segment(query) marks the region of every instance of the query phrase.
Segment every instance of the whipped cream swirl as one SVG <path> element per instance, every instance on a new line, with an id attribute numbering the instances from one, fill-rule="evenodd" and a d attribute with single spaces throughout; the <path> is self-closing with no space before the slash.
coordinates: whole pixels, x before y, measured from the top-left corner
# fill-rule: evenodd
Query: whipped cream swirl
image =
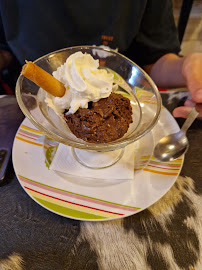
<path id="1" fill-rule="evenodd" d="M 80 52 L 76 52 L 68 57 L 65 63 L 59 67 L 56 71 L 53 72 L 53 76 L 64 84 L 66 88 L 66 91 L 64 96 L 60 98 L 47 94 L 46 99 L 46 103 L 58 114 L 63 113 L 65 109 L 69 109 L 68 113 L 74 113 L 80 108 L 88 108 L 88 102 L 92 101 L 93 102 L 98 101 L 99 99 L 108 97 L 111 93 L 114 87 L 113 82 L 113 74 L 108 72 L 104 69 L 99 69 L 99 60 L 95 60 L 91 55 Z"/>

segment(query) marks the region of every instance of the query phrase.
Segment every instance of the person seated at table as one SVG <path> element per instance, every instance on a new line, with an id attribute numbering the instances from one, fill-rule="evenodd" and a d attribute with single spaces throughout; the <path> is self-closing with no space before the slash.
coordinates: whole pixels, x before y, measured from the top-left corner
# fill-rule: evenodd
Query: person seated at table
<path id="1" fill-rule="evenodd" d="M 186 117 L 195 103 L 202 103 L 202 53 L 193 53 L 184 57 L 179 57 L 180 47 L 178 36 L 173 17 L 172 0 L 143 0 L 139 1 L 129 0 L 125 1 L 119 0 L 96 0 L 87 4 L 85 0 L 65 0 L 58 2 L 45 0 L 15 1 L 1 0 L 0 4 L 1 22 L 2 28 L 0 32 L 5 38 L 0 37 L 0 46 L 1 52 L 0 69 L 6 67 L 14 54 L 22 66 L 26 60 L 34 60 L 43 55 L 55 50 L 70 46 L 83 45 L 106 45 L 114 49 L 118 48 L 119 52 L 124 54 L 143 68 L 160 88 L 173 88 L 186 86 L 190 91 L 192 99 L 185 102 L 185 106 L 176 108 L 172 114 L 176 117 Z"/>

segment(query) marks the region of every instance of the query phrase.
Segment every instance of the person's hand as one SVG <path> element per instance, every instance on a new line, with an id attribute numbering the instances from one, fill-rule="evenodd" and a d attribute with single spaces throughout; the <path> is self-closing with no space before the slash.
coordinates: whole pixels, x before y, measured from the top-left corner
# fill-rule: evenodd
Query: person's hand
<path id="1" fill-rule="evenodd" d="M 199 111 L 199 118 L 201 118 L 202 116 L 202 53 L 192 53 L 184 58 L 184 61 L 182 67 L 182 74 L 186 80 L 187 87 L 190 92 L 192 99 L 188 100 L 185 102 L 184 107 L 179 107 L 175 109 L 174 108 L 173 115 L 175 117 L 179 117 L 186 118 L 191 110 L 192 106 L 196 106 L 197 111 Z"/>

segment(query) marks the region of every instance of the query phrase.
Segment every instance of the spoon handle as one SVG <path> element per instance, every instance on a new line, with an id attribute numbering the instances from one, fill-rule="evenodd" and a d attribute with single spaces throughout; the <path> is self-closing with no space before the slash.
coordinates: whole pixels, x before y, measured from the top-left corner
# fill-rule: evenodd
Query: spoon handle
<path id="1" fill-rule="evenodd" d="M 182 127 L 181 130 L 185 133 L 187 130 L 191 125 L 197 117 L 199 113 L 196 111 L 195 107 L 193 107 L 187 118 Z"/>

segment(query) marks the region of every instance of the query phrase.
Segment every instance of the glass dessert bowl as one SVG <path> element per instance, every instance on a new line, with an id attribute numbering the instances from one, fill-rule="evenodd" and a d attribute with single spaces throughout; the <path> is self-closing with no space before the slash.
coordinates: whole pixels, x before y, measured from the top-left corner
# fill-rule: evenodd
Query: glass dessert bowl
<path id="1" fill-rule="evenodd" d="M 118 86 L 114 92 L 120 94 L 129 99 L 132 109 L 132 118 L 133 120 L 124 136 L 114 141 L 106 143 L 90 143 L 84 140 L 78 138 L 70 131 L 64 118 L 60 116 L 51 108 L 46 104 L 46 92 L 30 80 L 21 75 L 19 77 L 16 86 L 16 95 L 18 103 L 22 111 L 29 120 L 41 131 L 47 136 L 58 142 L 72 147 L 73 156 L 83 165 L 96 169 L 109 167 L 118 161 L 123 156 L 124 147 L 138 140 L 150 132 L 157 122 L 161 111 L 161 98 L 156 86 L 149 76 L 139 67 L 126 57 L 114 51 L 93 46 L 79 46 L 62 49 L 48 54 L 36 60 L 34 63 L 41 68 L 51 74 L 60 66 L 64 63 L 69 56 L 77 52 L 90 54 L 95 59 L 99 59 L 99 69 L 105 69 L 114 76 L 114 83 Z M 96 157 L 91 156 L 91 160 L 85 160 L 85 151 L 95 152 Z M 108 159 L 102 157 L 102 152 L 109 152 L 113 151 L 113 155 Z"/>

